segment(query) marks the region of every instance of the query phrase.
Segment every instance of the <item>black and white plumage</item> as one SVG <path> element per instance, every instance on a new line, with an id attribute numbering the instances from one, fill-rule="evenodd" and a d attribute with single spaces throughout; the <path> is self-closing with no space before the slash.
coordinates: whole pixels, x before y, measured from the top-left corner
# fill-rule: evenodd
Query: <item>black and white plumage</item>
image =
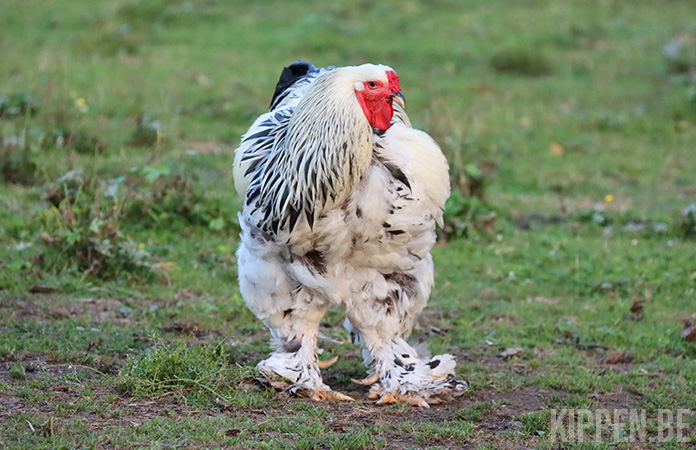
<path id="1" fill-rule="evenodd" d="M 245 203 L 239 217 L 242 230 L 238 257 L 240 290 L 247 305 L 270 330 L 277 349 L 258 368 L 270 379 L 282 377 L 292 382 L 288 390 L 318 398 L 351 399 L 332 390 L 322 382 L 317 344 L 318 326 L 328 306 L 341 305 L 347 314 L 345 325 L 355 342 L 360 342 L 370 376 L 359 383 L 373 385 L 369 395 L 383 403 L 404 401 L 424 407 L 467 390 L 469 384 L 454 377 L 455 361 L 451 355 L 424 356 L 406 342 L 416 315 L 424 308 L 433 285 L 433 264 L 430 251 L 435 242 L 435 226 L 441 222 L 445 202 L 450 192 L 447 162 L 436 143 L 426 134 L 412 128 L 404 110 L 398 78 L 390 67 L 375 65 L 319 69 L 306 62 L 298 62 L 283 70 L 268 113 L 261 115 L 244 136 L 235 156 L 235 187 Z"/>

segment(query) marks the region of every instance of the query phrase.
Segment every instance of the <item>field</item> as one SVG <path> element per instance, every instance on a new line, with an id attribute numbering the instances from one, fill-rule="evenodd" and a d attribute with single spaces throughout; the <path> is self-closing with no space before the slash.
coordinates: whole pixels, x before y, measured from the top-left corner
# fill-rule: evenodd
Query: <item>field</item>
<path id="1" fill-rule="evenodd" d="M 5 0 L 0 6 L 0 396 L 0 447 L 7 449 L 253 448 L 348 449 L 387 448 L 575 449 L 696 448 L 696 414 L 685 413 L 683 439 L 663 431 L 659 411 L 696 410 L 696 5 L 694 1 L 596 0 L 319 2 L 176 0 L 59 1 Z M 301 58 L 320 66 L 373 62 L 391 65 L 399 74 L 411 121 L 437 139 L 450 161 L 454 191 L 434 254 L 437 285 L 412 337 L 436 353 L 454 353 L 459 377 L 471 380 L 472 389 L 456 401 L 424 410 L 404 405 L 379 407 L 350 378 L 364 377 L 358 346 L 323 342 L 324 358 L 341 357 L 324 375 L 326 383 L 358 399 L 353 405 L 278 396 L 255 383 L 255 365 L 269 351 L 268 334 L 243 304 L 236 281 L 237 211 L 240 205 L 232 181 L 233 150 L 252 121 L 267 108 L 281 67 Z M 591 422 L 584 438 L 560 443 L 552 420 L 561 410 L 616 411 L 622 409 L 646 413 L 644 435 L 618 429 L 619 419 Z M 341 312 L 331 310 L 321 331 L 334 340 L 346 339 Z"/>

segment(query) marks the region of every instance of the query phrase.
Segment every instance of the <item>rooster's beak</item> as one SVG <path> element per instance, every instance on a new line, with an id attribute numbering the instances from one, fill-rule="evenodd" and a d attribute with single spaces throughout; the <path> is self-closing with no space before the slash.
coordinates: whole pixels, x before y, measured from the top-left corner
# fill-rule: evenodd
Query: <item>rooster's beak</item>
<path id="1" fill-rule="evenodd" d="M 395 101 L 400 105 L 402 109 L 405 109 L 405 99 L 401 91 L 397 92 L 396 91 L 392 97 L 391 97 L 393 101 Z"/>

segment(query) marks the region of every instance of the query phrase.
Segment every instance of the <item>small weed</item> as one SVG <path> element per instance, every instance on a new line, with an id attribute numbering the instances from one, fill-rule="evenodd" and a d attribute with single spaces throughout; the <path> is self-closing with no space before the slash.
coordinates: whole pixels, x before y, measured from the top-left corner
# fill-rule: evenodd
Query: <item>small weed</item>
<path id="1" fill-rule="evenodd" d="M 139 357 L 129 356 L 125 367 L 119 374 L 121 378 L 120 387 L 137 395 L 151 394 L 168 390 L 172 388 L 183 389 L 192 387 L 197 388 L 201 383 L 213 381 L 224 368 L 225 362 L 224 345 L 221 344 L 211 348 L 202 346 L 189 348 L 182 340 L 173 345 L 166 344 L 155 337 L 153 347 L 147 349 L 143 355 Z"/>
<path id="2" fill-rule="evenodd" d="M 686 123 L 691 122 L 696 122 L 696 82 L 686 81 L 670 88 L 666 94 L 666 101 L 670 109 L 673 119 L 680 126 L 684 126 L 682 122 Z"/>
<path id="3" fill-rule="evenodd" d="M 604 227 L 608 226 L 612 224 L 612 218 L 610 214 L 602 207 L 595 206 L 585 210 L 581 212 L 577 217 L 578 222 L 583 223 L 589 223 Z"/>
<path id="4" fill-rule="evenodd" d="M 13 354 L 15 349 L 8 344 L 2 344 L 4 345 L 0 345 L 0 357 L 7 357 Z"/>
<path id="5" fill-rule="evenodd" d="M 14 363 L 10 368 L 9 373 L 11 377 L 15 379 L 22 380 L 26 377 L 26 371 L 23 365 L 19 363 Z"/>
<path id="6" fill-rule="evenodd" d="M 35 116 L 39 110 L 39 102 L 31 93 L 25 92 L 17 92 L 6 96 L 4 95 L 0 96 L 0 119 L 20 118 L 31 117 Z"/>
<path id="7" fill-rule="evenodd" d="M 683 234 L 684 239 L 689 239 L 696 238 L 696 203 L 692 203 L 683 209 L 682 212 L 681 226 Z"/>
<path id="8" fill-rule="evenodd" d="M 517 418 L 522 422 L 522 429 L 520 430 L 526 437 L 534 434 L 542 436 L 549 432 L 550 424 L 550 411 L 547 410 L 539 412 L 526 414 Z"/>
<path id="9" fill-rule="evenodd" d="M 10 183 L 25 185 L 32 185 L 37 181 L 38 175 L 37 155 L 40 144 L 37 144 L 37 140 L 35 134 L 24 128 L 19 129 L 15 126 L 0 128 L 0 179 Z M 9 135 L 5 134 L 9 129 Z"/>
<path id="10" fill-rule="evenodd" d="M 48 149 L 52 144 L 59 148 L 64 148 L 71 149 L 80 154 L 100 154 L 106 149 L 106 145 L 104 141 L 98 137 L 87 132 L 83 129 L 77 126 L 64 124 L 59 126 L 52 130 L 51 134 L 52 140 L 45 143 Z"/>
<path id="11" fill-rule="evenodd" d="M 143 225 L 158 226 L 179 224 L 202 226 L 216 232 L 227 230 L 238 231 L 238 226 L 234 202 L 220 202 L 208 198 L 203 187 L 197 178 L 189 174 L 179 172 L 166 165 L 147 165 L 132 168 L 129 174 L 113 178 L 109 182 L 108 191 L 113 192 L 122 192 L 125 220 Z"/>
<path id="12" fill-rule="evenodd" d="M 44 227 L 40 238 L 46 250 L 41 258 L 44 266 L 54 270 L 72 267 L 79 272 L 104 278 L 112 278 L 118 275 L 133 276 L 138 275 L 147 277 L 152 274 L 149 254 L 144 248 L 133 241 L 120 230 L 123 216 L 123 201 L 108 187 L 94 180 L 87 182 L 81 172 L 72 171 L 57 180 L 57 186 L 50 190 L 46 197 L 52 202 L 52 207 L 43 214 Z"/>
<path id="13" fill-rule="evenodd" d="M 489 208 L 484 202 L 475 197 L 467 197 L 458 190 L 453 190 L 451 196 L 447 201 L 445 206 L 444 221 L 444 226 L 441 231 L 448 239 L 465 238 L 469 237 L 472 232 L 476 230 L 488 230 L 492 229 L 496 219 L 496 213 Z"/>
<path id="14" fill-rule="evenodd" d="M 548 399 L 548 404 L 551 405 L 557 405 L 561 403 L 562 399 L 560 395 L 556 393 L 550 393 Z"/>
<path id="15" fill-rule="evenodd" d="M 213 231 L 220 231 L 231 228 L 233 232 L 238 229 L 233 203 L 223 205 L 208 199 L 199 183 L 192 176 L 178 173 L 167 166 L 147 166 L 133 168 L 128 176 L 117 177 L 111 180 L 112 189 L 119 189 L 122 185 L 127 204 L 126 212 L 129 220 L 159 226 L 181 222 L 185 224 L 203 226 Z"/>
<path id="16" fill-rule="evenodd" d="M 137 357 L 129 355 L 125 367 L 119 372 L 120 388 L 137 396 L 174 393 L 189 399 L 209 402 L 218 399 L 225 403 L 234 403 L 249 407 L 259 406 L 259 402 L 255 400 L 260 394 L 230 391 L 243 380 L 254 377 L 256 373 L 250 367 L 230 366 L 223 343 L 212 345 L 199 345 L 188 347 L 182 340 L 172 344 L 166 344 L 154 337 L 153 347 L 147 349 L 143 355 Z"/>
<path id="17" fill-rule="evenodd" d="M 662 55 L 667 65 L 667 72 L 670 74 L 689 74 L 696 71 L 696 28 L 690 30 L 686 30 L 673 37 L 663 46 Z"/>
<path id="18" fill-rule="evenodd" d="M 483 403 L 478 403 L 467 408 L 458 410 L 455 414 L 455 418 L 462 420 L 473 421 L 477 421 L 482 418 L 485 414 L 498 408 L 499 404 L 495 402 L 481 402 Z"/>
<path id="19" fill-rule="evenodd" d="M 453 188 L 460 191 L 467 197 L 474 197 L 482 201 L 484 197 L 485 176 L 477 164 L 473 163 L 469 163 L 461 167 L 454 167 L 451 174 L 452 184 Z"/>
<path id="20" fill-rule="evenodd" d="M 592 401 L 586 396 L 571 395 L 564 399 L 564 404 L 569 407 L 576 408 L 580 408 L 580 409 L 589 407 Z"/>
<path id="21" fill-rule="evenodd" d="M 162 126 L 160 121 L 156 120 L 150 120 L 142 115 L 139 115 L 136 120 L 136 127 L 131 136 L 128 142 L 129 145 L 140 147 L 149 147 L 160 146 L 162 139 Z"/>
<path id="22" fill-rule="evenodd" d="M 691 29 L 682 31 L 664 45 L 662 54 L 666 63 L 666 73 L 668 77 L 669 87 L 665 92 L 666 101 L 672 113 L 674 121 L 683 127 L 684 123 L 679 124 L 679 122 L 696 121 L 696 29 L 692 25 Z"/>

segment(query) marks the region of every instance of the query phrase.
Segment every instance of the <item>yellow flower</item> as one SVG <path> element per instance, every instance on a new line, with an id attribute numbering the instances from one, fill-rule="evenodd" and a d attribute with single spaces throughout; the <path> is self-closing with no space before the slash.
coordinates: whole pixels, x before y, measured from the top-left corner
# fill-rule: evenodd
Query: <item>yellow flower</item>
<path id="1" fill-rule="evenodd" d="M 75 100 L 75 105 L 80 112 L 83 113 L 87 113 L 89 109 L 84 98 L 80 97 Z"/>
<path id="2" fill-rule="evenodd" d="M 609 203 L 613 201 L 613 196 L 610 194 L 605 196 L 605 200 L 608 204 Z"/>

